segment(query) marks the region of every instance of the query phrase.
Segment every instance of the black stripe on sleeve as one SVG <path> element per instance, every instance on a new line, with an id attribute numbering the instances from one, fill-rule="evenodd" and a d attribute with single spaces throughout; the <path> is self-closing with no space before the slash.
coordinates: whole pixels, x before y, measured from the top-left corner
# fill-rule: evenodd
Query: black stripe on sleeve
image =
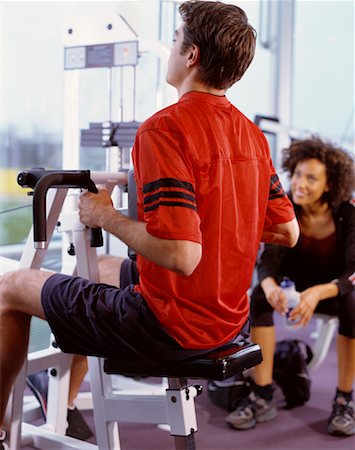
<path id="1" fill-rule="evenodd" d="M 280 181 L 277 175 L 276 174 L 271 177 L 270 182 L 270 186 L 269 199 L 272 200 L 272 199 L 284 197 L 286 195 L 284 191 Z"/>
<path id="2" fill-rule="evenodd" d="M 184 193 L 179 191 L 161 191 L 157 193 L 149 196 L 144 197 L 144 203 L 145 205 L 156 201 L 163 197 L 168 198 L 180 198 L 185 199 L 193 203 L 196 203 L 195 198 L 195 197 Z"/>
<path id="3" fill-rule="evenodd" d="M 269 195 L 269 200 L 273 200 L 277 198 L 281 198 L 285 196 L 285 193 L 280 193 L 282 194 L 277 194 Z"/>
<path id="4" fill-rule="evenodd" d="M 189 208 L 195 210 L 193 211 L 197 211 L 197 209 L 195 205 L 192 205 L 188 203 L 173 201 L 160 201 L 150 206 L 148 206 L 144 208 L 144 212 L 148 212 L 156 209 L 160 206 L 171 206 L 176 207 L 176 206 Z"/>
<path id="5" fill-rule="evenodd" d="M 185 181 L 181 181 L 173 178 L 161 178 L 159 179 L 154 181 L 150 183 L 145 184 L 143 187 L 143 194 L 148 194 L 146 193 L 152 192 L 160 188 L 164 187 L 168 188 L 171 187 L 175 187 L 187 190 L 187 191 L 194 192 L 194 191 L 193 187 L 191 183 Z"/>

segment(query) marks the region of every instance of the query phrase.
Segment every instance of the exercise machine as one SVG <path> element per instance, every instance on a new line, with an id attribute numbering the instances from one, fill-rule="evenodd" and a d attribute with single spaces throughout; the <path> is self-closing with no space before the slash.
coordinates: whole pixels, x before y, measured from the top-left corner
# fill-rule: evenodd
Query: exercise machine
<path id="1" fill-rule="evenodd" d="M 67 424 L 66 420 L 71 356 L 63 354 L 53 340 L 47 349 L 30 353 L 18 377 L 9 401 L 5 419 L 5 427 L 10 430 L 9 437 L 10 449 L 19 449 L 22 444 L 33 444 L 36 448 L 49 449 L 56 445 L 60 448 L 81 448 L 89 450 L 91 445 L 65 436 Z M 40 269 L 51 238 L 56 226 L 71 233 L 73 246 L 77 262 L 77 269 L 78 275 L 98 281 L 99 278 L 96 249 L 103 244 L 101 229 L 89 230 L 80 223 L 77 211 L 61 214 L 62 207 L 69 189 L 86 189 L 96 192 L 96 184 L 104 185 L 111 193 L 115 185 L 126 185 L 128 176 L 124 173 L 91 173 L 87 170 L 63 171 L 54 171 L 37 170 L 21 172 L 18 177 L 18 181 L 21 186 L 33 188 L 33 213 L 34 223 L 28 238 L 20 261 L 19 268 Z M 49 368 L 49 386 L 47 420 L 44 426 L 38 427 L 25 423 L 21 434 L 21 426 L 23 411 L 23 397 L 26 375 Z M 28 414 L 29 421 L 34 417 Z"/>
<path id="2" fill-rule="evenodd" d="M 219 348 L 202 357 L 194 358 L 181 362 L 168 364 L 155 361 L 89 358 L 89 366 L 96 433 L 99 449 L 121 449 L 120 445 L 117 422 L 130 422 L 167 424 L 174 439 L 176 449 L 195 450 L 194 437 L 197 427 L 194 399 L 202 390 L 199 385 L 188 385 L 188 378 L 225 380 L 261 362 L 261 352 L 258 345 L 240 342 Z M 18 177 L 19 184 L 33 189 L 33 230 L 30 237 L 34 244 L 32 257 L 24 258 L 32 268 L 40 266 L 42 256 L 47 248 L 55 223 L 62 223 L 63 217 L 59 214 L 68 189 L 88 189 L 95 193 L 96 187 L 94 183 L 104 184 L 111 192 L 114 185 L 127 183 L 126 173 L 108 174 L 95 174 L 85 170 L 65 171 L 47 171 L 39 169 L 20 173 Z M 65 359 L 63 367 L 55 362 L 60 369 L 54 373 L 53 368 L 49 371 L 54 377 L 58 376 L 56 398 L 49 396 L 48 407 L 48 417 L 45 425 L 39 427 L 25 423 L 21 434 L 22 408 L 21 400 L 26 373 L 43 368 L 49 358 L 37 359 L 37 366 L 26 362 L 16 382 L 6 416 L 10 429 L 9 437 L 11 449 L 19 449 L 22 441 L 41 449 L 58 448 L 63 449 L 76 448 L 95 449 L 95 446 L 65 436 L 65 421 L 63 414 L 67 408 L 66 404 L 70 358 Z M 99 281 L 96 253 L 96 248 L 103 244 L 99 230 L 89 230 L 79 222 L 77 216 L 71 215 L 73 242 L 77 263 L 77 275 Z M 114 392 L 109 374 L 122 374 L 128 376 L 145 376 L 167 377 L 169 387 L 159 393 Z M 56 193 L 47 206 L 46 195 L 51 189 Z M 56 349 L 58 356 L 63 355 Z"/>

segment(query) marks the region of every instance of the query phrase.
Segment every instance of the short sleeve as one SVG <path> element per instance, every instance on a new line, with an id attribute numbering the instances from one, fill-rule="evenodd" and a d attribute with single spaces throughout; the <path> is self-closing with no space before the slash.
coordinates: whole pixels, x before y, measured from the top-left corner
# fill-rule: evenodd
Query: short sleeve
<path id="1" fill-rule="evenodd" d="M 164 239 L 189 240 L 201 243 L 200 219 L 198 213 L 198 207 L 195 194 L 195 185 L 193 173 L 193 163 L 189 158 L 187 148 L 182 136 L 177 133 L 173 133 L 159 129 L 148 129 L 141 132 L 137 137 L 133 154 L 137 187 L 139 219 L 147 222 L 147 232 L 153 236 Z"/>
<path id="2" fill-rule="evenodd" d="M 295 213 L 292 204 L 284 190 L 277 174 L 270 159 L 271 170 L 269 195 L 265 221 L 265 228 L 274 224 L 279 224 L 288 222 L 295 218 Z"/>

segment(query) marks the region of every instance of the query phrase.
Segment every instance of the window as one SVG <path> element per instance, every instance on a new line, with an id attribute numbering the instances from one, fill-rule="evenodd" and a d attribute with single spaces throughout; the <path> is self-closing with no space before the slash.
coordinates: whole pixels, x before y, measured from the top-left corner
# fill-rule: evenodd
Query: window
<path id="1" fill-rule="evenodd" d="M 293 95 L 293 125 L 298 128 L 312 131 L 332 140 L 354 152 L 354 56 L 354 1 L 307 1 L 297 0 L 296 5 L 294 46 Z"/>

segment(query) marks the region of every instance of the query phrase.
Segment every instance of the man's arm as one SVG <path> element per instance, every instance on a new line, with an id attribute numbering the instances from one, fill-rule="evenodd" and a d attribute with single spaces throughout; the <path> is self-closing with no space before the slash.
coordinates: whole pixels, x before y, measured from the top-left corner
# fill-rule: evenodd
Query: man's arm
<path id="1" fill-rule="evenodd" d="M 299 226 L 296 217 L 292 220 L 284 223 L 278 224 L 272 224 L 263 230 L 261 241 L 266 243 L 270 243 L 282 245 L 288 247 L 294 247 L 298 240 L 300 232 Z"/>
<path id="2" fill-rule="evenodd" d="M 191 275 L 199 263 L 202 255 L 202 246 L 198 243 L 185 240 L 172 240 L 156 238 L 148 233 L 146 229 L 147 223 L 135 220 L 121 214 L 116 211 L 113 211 L 109 214 L 103 216 L 101 223 L 102 228 L 114 235 L 124 242 L 139 254 L 159 265 L 185 276 Z"/>
<path id="3" fill-rule="evenodd" d="M 79 206 L 79 213 L 81 222 L 92 228 L 101 227 L 117 237 L 137 253 L 167 269 L 171 270 L 185 276 L 191 275 L 196 268 L 200 261 L 202 256 L 202 246 L 198 243 L 186 240 L 174 240 L 157 238 L 149 234 L 146 229 L 147 223 L 135 220 L 121 214 L 114 209 L 109 195 L 106 190 L 100 190 L 97 195 L 87 192 L 81 195 Z"/>

